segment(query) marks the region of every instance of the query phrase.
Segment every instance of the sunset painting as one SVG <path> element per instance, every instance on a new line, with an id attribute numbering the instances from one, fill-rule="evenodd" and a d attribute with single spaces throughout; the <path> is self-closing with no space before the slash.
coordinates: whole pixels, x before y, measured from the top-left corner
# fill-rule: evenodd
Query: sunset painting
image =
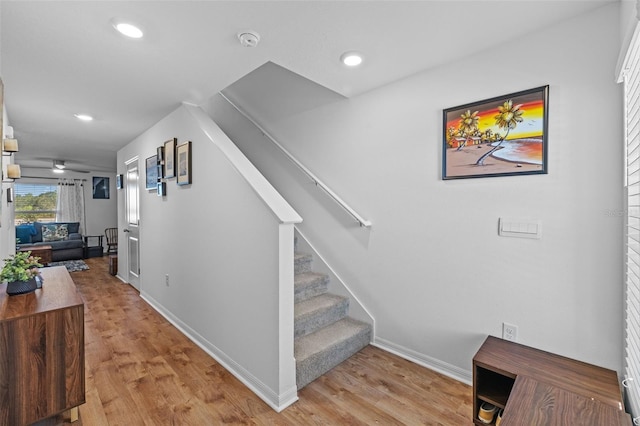
<path id="1" fill-rule="evenodd" d="M 442 173 L 443 179 L 451 179 L 547 173 L 547 118 L 548 86 L 541 87 L 443 110 L 443 164 Z"/>

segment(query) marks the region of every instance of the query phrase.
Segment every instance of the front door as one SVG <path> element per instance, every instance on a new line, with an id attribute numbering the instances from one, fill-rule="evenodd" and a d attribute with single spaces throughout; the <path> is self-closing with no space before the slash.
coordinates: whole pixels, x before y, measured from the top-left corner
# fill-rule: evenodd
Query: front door
<path id="1" fill-rule="evenodd" d="M 139 210 L 139 174 L 138 159 L 137 157 L 126 163 L 127 171 L 125 180 L 126 186 L 126 227 L 124 231 L 126 238 L 128 282 L 135 288 L 140 290 L 139 242 L 140 213 Z"/>

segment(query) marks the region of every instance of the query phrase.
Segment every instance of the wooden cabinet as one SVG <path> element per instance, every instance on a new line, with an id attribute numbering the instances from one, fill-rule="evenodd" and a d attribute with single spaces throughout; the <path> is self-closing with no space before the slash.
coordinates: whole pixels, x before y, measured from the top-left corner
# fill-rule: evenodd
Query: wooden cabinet
<path id="1" fill-rule="evenodd" d="M 14 296 L 6 295 L 6 284 L 0 285 L 0 425 L 26 425 L 76 407 L 85 402 L 84 343 L 84 307 L 83 302 L 65 266 L 42 268 L 43 287 L 29 294 Z"/>
<path id="2" fill-rule="evenodd" d="M 30 251 L 32 256 L 39 257 L 39 262 L 45 266 L 52 262 L 52 245 L 39 245 L 37 246 L 24 247 L 17 250 L 20 252 Z"/>
<path id="3" fill-rule="evenodd" d="M 584 426 L 631 425 L 630 416 L 625 413 L 617 373 L 614 371 L 493 337 L 489 336 L 476 354 L 473 360 L 473 372 L 474 424 L 485 425 L 477 417 L 480 406 L 484 401 L 504 409 L 501 426 L 520 425 L 565 425 L 572 424 Z"/>

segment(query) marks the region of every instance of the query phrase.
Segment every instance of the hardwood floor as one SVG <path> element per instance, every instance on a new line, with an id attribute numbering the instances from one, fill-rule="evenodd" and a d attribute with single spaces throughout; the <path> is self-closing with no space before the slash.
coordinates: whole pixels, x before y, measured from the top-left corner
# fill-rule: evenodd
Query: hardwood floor
<path id="1" fill-rule="evenodd" d="M 87 259 L 90 271 L 70 273 L 85 301 L 86 403 L 79 408 L 80 420 L 72 424 L 79 426 L 114 425 L 353 425 L 472 425 L 472 392 L 470 387 L 374 347 L 369 346 L 299 392 L 299 401 L 280 413 L 274 411 L 213 359 L 183 335 L 141 299 L 135 289 L 108 274 L 107 257 Z M 71 424 L 66 413 L 38 423 L 39 426 Z"/>

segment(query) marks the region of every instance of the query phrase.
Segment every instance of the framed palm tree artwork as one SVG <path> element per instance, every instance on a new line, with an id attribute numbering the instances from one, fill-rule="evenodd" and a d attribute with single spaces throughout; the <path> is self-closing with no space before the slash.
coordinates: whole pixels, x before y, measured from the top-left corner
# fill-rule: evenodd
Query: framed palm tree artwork
<path id="1" fill-rule="evenodd" d="M 540 87 L 454 107 L 443 110 L 443 155 L 442 176 L 443 180 L 454 179 L 539 174 L 548 174 L 547 152 L 548 148 L 548 102 L 549 86 Z"/>

